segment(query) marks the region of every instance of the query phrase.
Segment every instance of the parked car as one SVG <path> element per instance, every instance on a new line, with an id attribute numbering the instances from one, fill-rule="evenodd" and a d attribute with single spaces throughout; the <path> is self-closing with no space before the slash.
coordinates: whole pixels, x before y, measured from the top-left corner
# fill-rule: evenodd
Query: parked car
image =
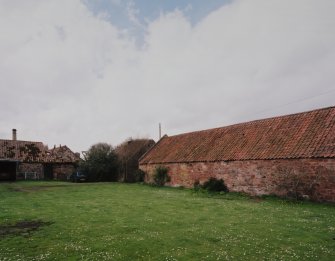
<path id="1" fill-rule="evenodd" d="M 73 182 L 83 182 L 87 181 L 87 175 L 86 175 L 83 173 L 79 171 L 76 172 L 70 175 L 69 180 Z"/>

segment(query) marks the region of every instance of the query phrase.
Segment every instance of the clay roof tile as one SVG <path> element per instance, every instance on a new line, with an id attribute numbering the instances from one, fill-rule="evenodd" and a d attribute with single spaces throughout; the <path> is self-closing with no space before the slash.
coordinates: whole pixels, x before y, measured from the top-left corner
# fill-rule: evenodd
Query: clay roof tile
<path id="1" fill-rule="evenodd" d="M 214 161 L 252 160 L 269 159 L 321 158 L 335 157 L 335 107 L 330 107 L 312 111 L 242 123 L 220 128 L 194 132 L 167 137 L 163 139 L 153 147 L 141 160 L 139 164 L 156 163 L 191 162 Z"/>

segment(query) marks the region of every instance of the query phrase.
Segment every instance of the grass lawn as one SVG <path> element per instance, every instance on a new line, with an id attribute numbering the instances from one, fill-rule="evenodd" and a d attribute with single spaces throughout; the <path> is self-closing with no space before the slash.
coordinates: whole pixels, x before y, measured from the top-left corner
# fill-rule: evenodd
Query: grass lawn
<path id="1" fill-rule="evenodd" d="M 57 182 L 16 182 L 14 183 L 0 183 L 0 260 L 176 260 L 335 260 L 335 206 L 326 204 L 296 203 L 271 198 L 258 200 L 233 194 L 212 196 L 197 194 L 185 189 L 159 188 L 136 184 L 102 183 L 88 184 L 90 183 L 77 184 Z M 39 229 L 33 229 L 22 221 L 34 221 Z"/>

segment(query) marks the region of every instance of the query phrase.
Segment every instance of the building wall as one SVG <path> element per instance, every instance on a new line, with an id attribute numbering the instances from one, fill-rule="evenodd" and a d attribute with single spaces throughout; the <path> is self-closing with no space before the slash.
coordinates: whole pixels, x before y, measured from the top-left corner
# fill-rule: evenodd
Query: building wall
<path id="1" fill-rule="evenodd" d="M 39 180 L 44 179 L 44 167 L 42 163 L 20 163 L 18 167 L 17 174 L 17 180 L 32 179 L 37 179 Z M 68 163 L 52 163 L 52 175 L 54 180 L 67 180 L 70 175 L 74 172 L 75 172 L 76 168 L 74 164 Z"/>
<path id="2" fill-rule="evenodd" d="M 62 164 L 54 164 L 53 167 L 53 178 L 56 180 L 68 180 L 70 175 L 75 172 L 76 168 L 75 168 L 74 164 L 68 163 L 69 164 L 64 163 Z"/>
<path id="3" fill-rule="evenodd" d="M 44 177 L 43 164 L 39 163 L 19 163 L 17 173 L 17 178 L 18 180 L 27 179 L 44 179 Z"/>
<path id="4" fill-rule="evenodd" d="M 169 169 L 169 174 L 171 178 L 170 186 L 178 186 L 193 187 L 194 182 L 199 181 L 201 184 L 211 177 L 222 178 L 230 191 L 239 192 L 243 192 L 252 195 L 267 195 L 290 196 L 308 196 L 310 199 L 320 201 L 330 201 L 335 202 L 335 159 L 294 159 L 290 160 L 254 160 L 223 162 L 193 163 L 183 163 L 159 164 Z M 159 165 L 150 164 L 146 165 L 140 165 L 140 169 L 146 172 L 146 182 L 152 182 L 155 168 Z"/>

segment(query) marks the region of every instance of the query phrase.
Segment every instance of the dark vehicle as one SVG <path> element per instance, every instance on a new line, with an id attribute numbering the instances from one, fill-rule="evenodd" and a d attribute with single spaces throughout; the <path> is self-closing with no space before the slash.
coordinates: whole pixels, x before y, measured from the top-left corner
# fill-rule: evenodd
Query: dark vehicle
<path id="1" fill-rule="evenodd" d="M 69 178 L 70 181 L 75 182 L 83 182 L 87 181 L 87 176 L 84 174 L 78 171 L 72 174 L 71 175 Z"/>

